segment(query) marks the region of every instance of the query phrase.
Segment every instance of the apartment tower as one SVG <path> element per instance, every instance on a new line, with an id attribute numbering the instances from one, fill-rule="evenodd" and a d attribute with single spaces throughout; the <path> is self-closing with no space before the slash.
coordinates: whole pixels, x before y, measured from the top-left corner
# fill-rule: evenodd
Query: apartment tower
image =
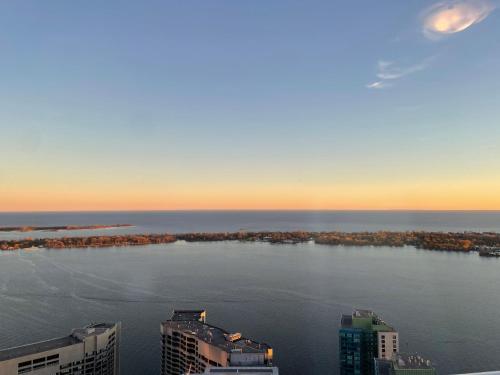
<path id="1" fill-rule="evenodd" d="M 187 373 L 202 373 L 209 367 L 241 367 L 272 366 L 273 349 L 266 344 L 256 342 L 246 338 L 242 337 L 241 333 L 230 333 L 220 328 L 206 324 L 206 310 L 174 310 L 172 318 L 161 324 L 162 349 L 161 370 L 161 375 L 179 375 Z"/>
<path id="2" fill-rule="evenodd" d="M 83 328 L 74 329 L 70 335 L 63 337 L 12 348 L 0 351 L 0 375 L 17 375 L 21 374 L 36 375 L 119 375 L 119 350 L 121 323 L 101 323 L 90 325 Z"/>
<path id="3" fill-rule="evenodd" d="M 374 372 L 374 358 L 387 359 L 391 359 L 393 355 L 399 351 L 399 342 L 398 333 L 390 326 L 371 311 L 365 310 L 355 310 L 351 315 L 342 315 L 341 326 L 339 332 L 339 349 L 340 371 L 340 375 L 372 375 Z"/>

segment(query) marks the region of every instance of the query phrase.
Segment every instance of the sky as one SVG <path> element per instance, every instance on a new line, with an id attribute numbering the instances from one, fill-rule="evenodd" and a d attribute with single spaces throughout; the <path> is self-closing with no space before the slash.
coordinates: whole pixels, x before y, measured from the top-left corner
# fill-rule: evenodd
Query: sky
<path id="1" fill-rule="evenodd" d="M 127 210 L 254 209 L 483 209 L 500 210 L 500 8 L 499 0 L 428 1 L 424 0 L 386 1 L 283 0 L 99 1 L 0 1 L 0 211 Z"/>

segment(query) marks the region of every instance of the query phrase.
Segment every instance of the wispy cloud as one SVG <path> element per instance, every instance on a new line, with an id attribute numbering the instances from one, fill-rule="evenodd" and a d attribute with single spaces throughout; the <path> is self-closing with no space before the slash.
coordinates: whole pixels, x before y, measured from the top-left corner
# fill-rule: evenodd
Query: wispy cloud
<path id="1" fill-rule="evenodd" d="M 438 40 L 449 35 L 463 31 L 476 24 L 481 22 L 486 18 L 497 8 L 497 4 L 493 2 L 495 0 L 443 0 L 426 9 L 421 13 L 422 31 L 425 36 L 432 40 Z M 430 57 L 417 64 L 403 66 L 393 61 L 381 60 L 378 61 L 376 79 L 372 82 L 367 84 L 365 88 L 372 89 L 383 89 L 393 86 L 394 81 L 428 68 L 435 57 Z"/>
<path id="2" fill-rule="evenodd" d="M 472 26 L 484 20 L 496 7 L 490 0 L 446 0 L 438 3 L 430 7 L 423 12 L 421 16 L 422 20 L 422 30 L 425 36 L 432 40 L 438 40 L 446 36 L 463 31 Z"/>
<path id="3" fill-rule="evenodd" d="M 403 77 L 425 69 L 428 67 L 431 59 L 427 59 L 422 62 L 418 64 L 413 65 L 404 67 L 397 66 L 394 62 L 382 60 L 378 62 L 378 72 L 377 77 L 383 80 L 391 80 L 398 79 Z"/>
<path id="4" fill-rule="evenodd" d="M 391 86 L 392 85 L 384 81 L 376 81 L 372 83 L 366 85 L 367 88 L 374 89 L 381 89 L 386 88 Z"/>
<path id="5" fill-rule="evenodd" d="M 434 57 L 430 57 L 417 64 L 406 66 L 401 66 L 396 63 L 392 61 L 383 60 L 379 60 L 377 66 L 377 76 L 378 80 L 373 82 L 366 85 L 367 88 L 372 89 L 381 89 L 393 86 L 391 82 L 423 70 L 429 67 Z"/>

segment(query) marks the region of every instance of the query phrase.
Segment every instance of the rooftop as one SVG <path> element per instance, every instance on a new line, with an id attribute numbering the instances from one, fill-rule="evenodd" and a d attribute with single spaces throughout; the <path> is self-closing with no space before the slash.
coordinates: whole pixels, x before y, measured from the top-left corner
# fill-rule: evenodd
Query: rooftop
<path id="1" fill-rule="evenodd" d="M 341 328 L 358 328 L 382 331 L 394 331 L 394 328 L 390 326 L 374 313 L 373 311 L 369 310 L 356 309 L 349 315 L 344 313 L 341 318 Z M 370 325 L 369 320 L 371 320 L 371 328 Z"/>
<path id="2" fill-rule="evenodd" d="M 178 321 L 196 321 L 205 322 L 206 316 L 206 310 L 174 310 L 173 313 L 171 320 Z"/>
<path id="3" fill-rule="evenodd" d="M 0 350 L 0 361 L 8 360 L 34 354 L 41 353 L 64 347 L 70 346 L 82 342 L 83 337 L 100 334 L 110 328 L 114 327 L 115 324 L 101 323 L 92 324 L 87 327 L 73 330 L 71 335 L 67 336 L 34 343 L 16 347 Z"/>
<path id="4" fill-rule="evenodd" d="M 67 336 L 65 337 L 57 338 L 49 340 L 26 345 L 2 350 L 0 350 L 0 361 L 3 361 L 25 356 L 49 351 L 63 347 L 70 346 L 81 342 L 82 341 L 72 336 Z"/>
<path id="5" fill-rule="evenodd" d="M 431 362 L 418 355 L 398 354 L 394 361 L 394 369 L 433 369 Z"/>
<path id="6" fill-rule="evenodd" d="M 86 337 L 98 335 L 105 333 L 108 330 L 114 327 L 117 324 L 111 323 L 94 323 L 82 328 L 74 329 L 71 335 L 81 340 Z"/>
<path id="7" fill-rule="evenodd" d="M 352 315 L 353 317 L 364 318 L 370 318 L 377 317 L 372 310 L 368 310 L 357 309 L 353 311 Z"/>
<path id="8" fill-rule="evenodd" d="M 279 374 L 277 367 L 226 367 L 224 368 L 210 367 L 205 370 L 204 374 L 212 374 L 217 375 L 215 374 L 235 375 L 239 374 L 254 375 L 260 375 L 264 374 L 277 375 Z"/>
<path id="9" fill-rule="evenodd" d="M 190 335 L 210 344 L 214 345 L 227 352 L 240 351 L 243 353 L 266 353 L 270 346 L 264 343 L 260 343 L 247 339 L 236 334 L 231 338 L 232 335 L 228 332 L 222 329 L 199 321 L 189 320 L 182 321 L 174 320 L 169 320 L 161 323 L 166 327 L 181 331 L 186 334 Z"/>

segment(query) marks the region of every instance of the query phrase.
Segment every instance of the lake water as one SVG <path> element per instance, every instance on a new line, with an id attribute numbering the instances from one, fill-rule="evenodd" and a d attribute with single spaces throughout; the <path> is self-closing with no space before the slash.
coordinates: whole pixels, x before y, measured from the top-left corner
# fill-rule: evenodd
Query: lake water
<path id="1" fill-rule="evenodd" d="M 484 259 L 474 254 L 442 253 L 410 248 L 351 248 L 310 244 L 290 245 L 274 245 L 262 243 L 179 243 L 175 244 L 101 249 L 33 250 L 0 253 L 0 347 L 8 347 L 68 334 L 72 328 L 82 326 L 92 321 L 121 321 L 123 330 L 122 351 L 122 374 L 158 374 L 160 362 L 160 321 L 168 319 L 173 308 L 207 308 L 208 322 L 270 344 L 275 348 L 275 361 L 282 374 L 338 373 L 338 326 L 341 313 L 348 313 L 355 307 L 373 309 L 400 332 L 401 350 L 419 353 L 432 360 L 441 374 L 500 369 L 500 357 L 497 350 L 500 340 L 500 259 Z M 130 223 L 136 225 L 135 230 L 180 232 L 247 229 L 370 230 L 378 229 L 495 230 L 500 223 L 499 213 L 441 213 L 437 215 L 413 213 L 372 213 L 363 220 L 360 213 L 276 213 L 210 213 L 99 214 L 0 214 L 0 225 L 40 225 Z"/>
<path id="2" fill-rule="evenodd" d="M 242 230 L 253 231 L 264 230 L 349 231 L 366 231 L 387 230 L 398 231 L 415 230 L 438 231 L 491 231 L 500 232 L 500 211 L 442 211 L 438 212 L 412 211 L 213 211 L 184 211 L 160 212 L 104 212 L 94 213 L 90 212 L 80 213 L 76 212 L 58 213 L 0 213 L 0 226 L 40 226 L 61 225 L 132 224 L 134 227 L 86 231 L 10 233 L 0 233 L 0 239 L 31 237 L 44 237 L 73 236 L 95 234 L 157 233 L 236 231 Z"/>

